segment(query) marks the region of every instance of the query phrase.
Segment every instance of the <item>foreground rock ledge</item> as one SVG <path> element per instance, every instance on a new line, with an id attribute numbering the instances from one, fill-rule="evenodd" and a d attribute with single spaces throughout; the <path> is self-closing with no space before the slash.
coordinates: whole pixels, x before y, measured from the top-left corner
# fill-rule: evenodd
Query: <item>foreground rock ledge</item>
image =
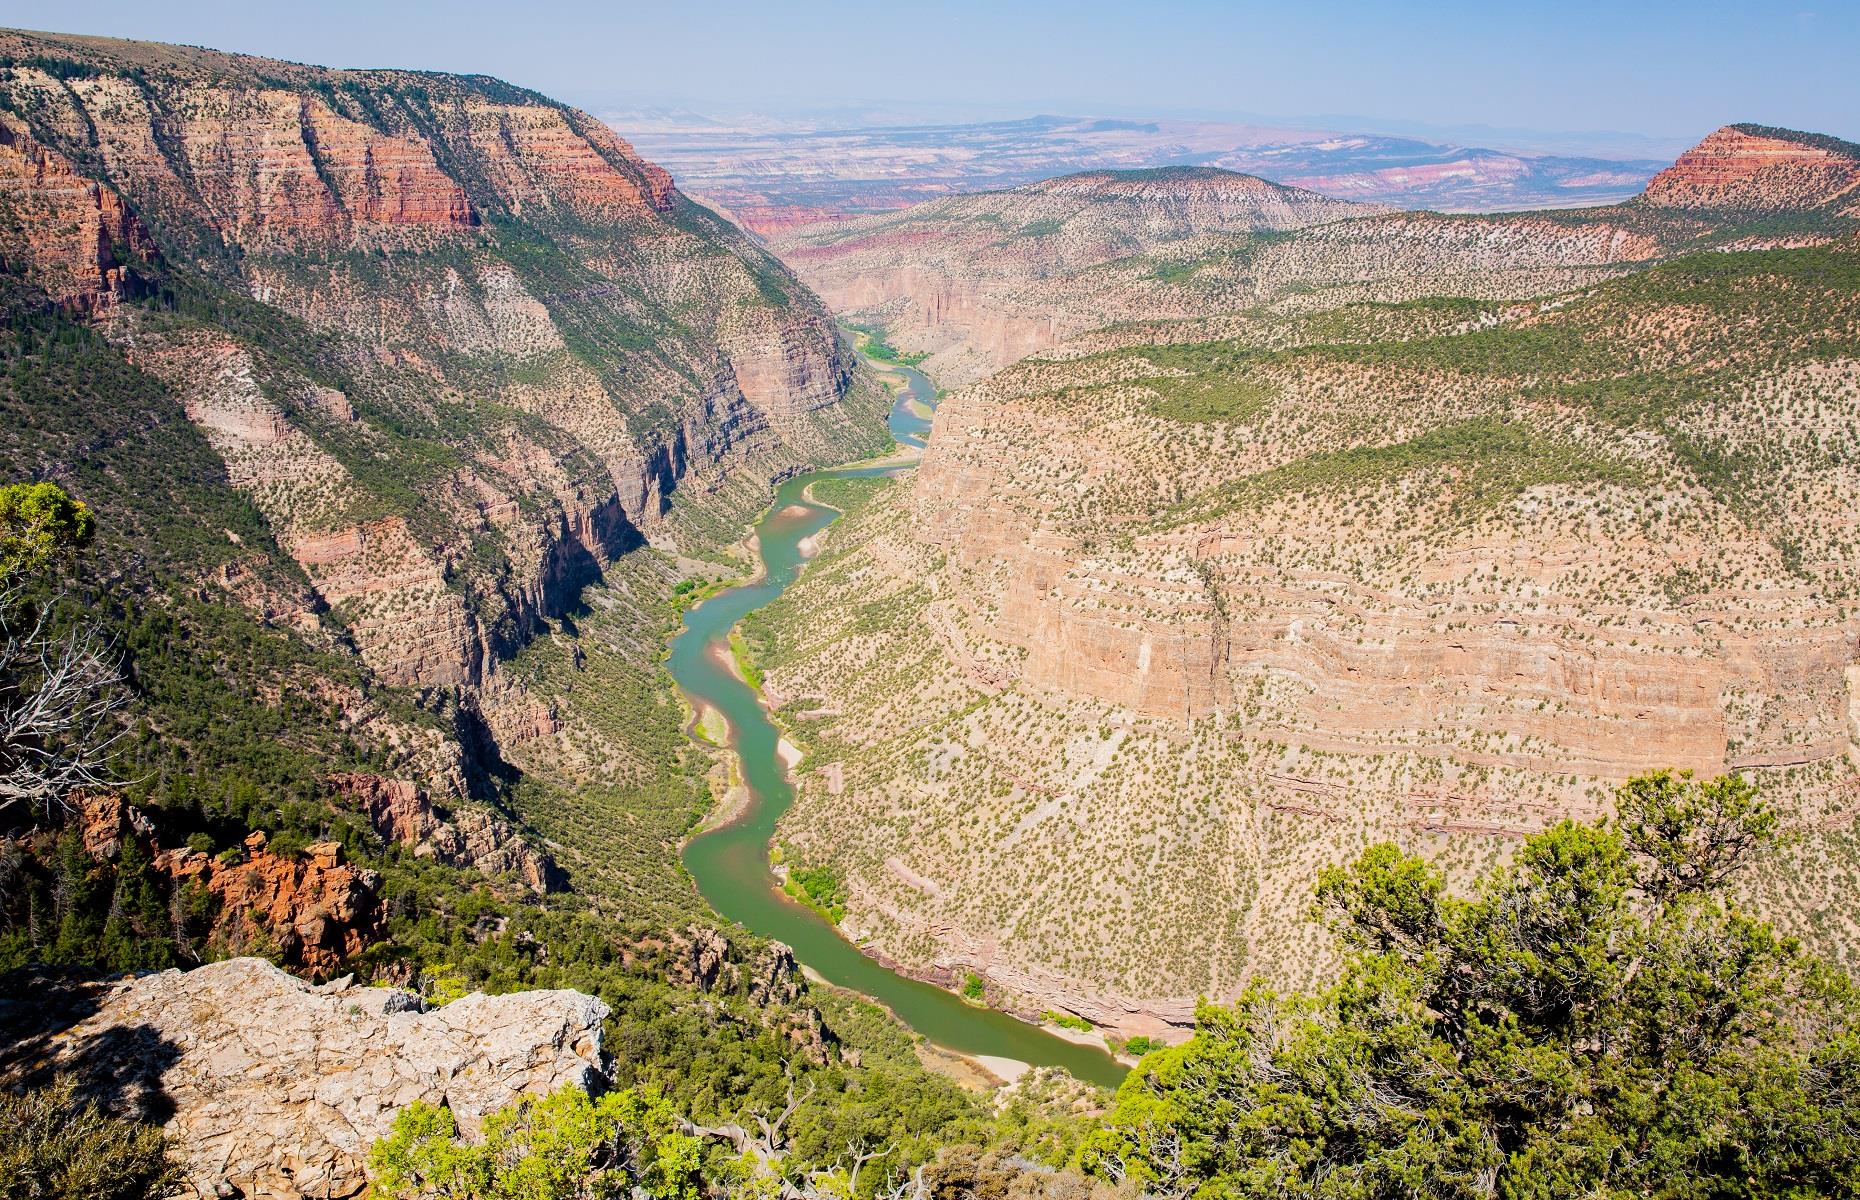
<path id="1" fill-rule="evenodd" d="M 449 1106 L 465 1130 L 475 1134 L 482 1118 L 522 1094 L 544 1094 L 566 1084 L 591 1085 L 599 1076 L 601 1023 L 611 1010 L 600 1000 L 569 989 L 490 996 L 474 994 L 433 1010 L 407 992 L 355 985 L 347 979 L 315 987 L 260 959 L 244 958 L 123 980 L 101 997 L 97 1012 L 60 1035 L 58 1058 L 92 1075 L 101 1048 L 110 1046 L 154 1061 L 116 1066 L 143 1069 L 154 1093 L 141 1098 L 166 1120 L 194 1190 L 202 1197 L 350 1197 L 364 1190 L 364 1160 L 371 1144 L 388 1131 L 396 1110 L 418 1100 Z"/>

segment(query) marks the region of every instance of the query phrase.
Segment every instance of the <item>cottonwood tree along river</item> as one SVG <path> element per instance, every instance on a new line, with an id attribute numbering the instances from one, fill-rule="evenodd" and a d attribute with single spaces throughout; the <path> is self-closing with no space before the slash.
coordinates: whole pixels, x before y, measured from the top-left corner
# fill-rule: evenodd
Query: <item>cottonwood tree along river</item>
<path id="1" fill-rule="evenodd" d="M 996 1056 L 1064 1068 L 1077 1077 L 1110 1087 L 1120 1083 L 1126 1071 L 1100 1049 L 1069 1042 L 999 1011 L 979 1008 L 940 988 L 899 975 L 862 954 L 819 915 L 780 892 L 767 861 L 777 821 L 793 800 L 793 789 L 776 751 L 780 734 L 764 712 L 754 691 L 726 666 L 728 633 L 746 614 L 772 601 L 796 578 L 803 561 L 799 543 L 830 524 L 839 513 L 805 498 L 807 484 L 825 477 L 863 477 L 904 469 L 896 466 L 824 470 L 785 481 L 756 529 L 765 573 L 759 581 L 724 591 L 687 612 L 683 628 L 671 643 L 668 668 L 693 705 L 710 704 L 726 717 L 750 800 L 733 822 L 690 839 L 683 858 L 703 895 L 719 913 L 761 935 L 787 943 L 800 961 L 831 983 L 873 997 L 933 1043 L 963 1054 Z M 893 436 L 907 445 L 923 447 L 936 392 L 922 373 L 899 368 L 909 384 L 890 414 Z"/>

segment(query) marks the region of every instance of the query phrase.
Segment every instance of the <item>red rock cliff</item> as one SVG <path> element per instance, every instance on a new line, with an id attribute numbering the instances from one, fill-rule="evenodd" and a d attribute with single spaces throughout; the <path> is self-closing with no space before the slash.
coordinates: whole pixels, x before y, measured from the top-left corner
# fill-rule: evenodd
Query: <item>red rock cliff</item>
<path id="1" fill-rule="evenodd" d="M 1784 211 L 1820 208 L 1860 188 L 1860 147 L 1834 138 L 1743 124 L 1720 127 L 1649 182 L 1641 198 L 1643 204 L 1669 208 L 1716 208 L 1755 211 Z"/>
<path id="2" fill-rule="evenodd" d="M 79 312 L 98 312 L 125 297 L 131 288 L 131 264 L 154 260 L 155 246 L 141 222 L 113 190 L 80 175 L 66 157 L 34 140 L 21 122 L 0 113 L 0 269 L 24 275 L 60 307 Z"/>

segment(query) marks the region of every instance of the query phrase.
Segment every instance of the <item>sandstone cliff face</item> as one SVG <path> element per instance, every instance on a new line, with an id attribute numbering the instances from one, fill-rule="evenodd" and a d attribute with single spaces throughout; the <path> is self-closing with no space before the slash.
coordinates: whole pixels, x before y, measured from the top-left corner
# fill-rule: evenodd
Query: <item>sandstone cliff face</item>
<path id="1" fill-rule="evenodd" d="M 589 1087 L 599 1079 L 601 1026 L 609 1010 L 598 999 L 572 991 L 540 991 L 489 997 L 477 993 L 431 1011 L 413 994 L 339 981 L 316 988 L 258 959 L 247 958 L 120 980 L 95 997 L 95 1012 L 47 1041 L 46 1057 L 56 1066 L 81 1072 L 114 1071 L 150 1112 L 161 1115 L 185 1168 L 190 1193 L 207 1200 L 230 1195 L 277 1197 L 351 1197 L 364 1191 L 366 1151 L 389 1131 L 395 1111 L 417 1100 L 448 1107 L 465 1130 L 475 1132 L 484 1117 L 524 1095 L 542 1095 L 567 1085 Z M 128 1056 L 128 1061 L 100 1062 L 99 1054 Z"/>
<path id="2" fill-rule="evenodd" d="M 438 809 L 423 789 L 413 781 L 356 773 L 333 776 L 329 782 L 344 803 L 363 812 L 379 836 L 413 849 L 416 855 L 450 865 L 474 868 L 492 877 L 513 876 L 538 895 L 563 888 L 563 873 L 547 853 L 536 848 L 513 824 L 478 806 L 449 812 Z"/>
<path id="3" fill-rule="evenodd" d="M 680 195 L 667 174 L 587 115 L 497 80 L 394 71 L 336 71 L 158 44 L 0 31 L 0 310 L 75 314 L 178 407 L 224 468 L 224 478 L 188 478 L 185 485 L 234 489 L 260 516 L 267 544 L 220 529 L 191 532 L 240 547 L 239 560 L 176 583 L 364 664 L 366 685 L 327 697 L 363 743 L 384 730 L 365 694 L 376 683 L 409 690 L 413 702 L 452 717 L 451 770 L 418 776 L 412 800 L 370 792 L 364 801 L 387 825 L 412 823 L 415 851 L 547 889 L 561 884 L 560 870 L 513 824 L 466 803 L 462 764 L 500 759 L 591 806 L 616 804 L 666 771 L 656 725 L 620 714 L 610 696 L 657 706 L 664 688 L 653 659 L 676 568 L 644 548 L 707 554 L 734 542 L 775 481 L 806 465 L 855 458 L 887 446 L 883 390 L 858 373 L 827 311 L 788 271 L 729 224 Z M 70 480 L 86 466 L 76 448 L 66 462 L 28 453 L 32 473 Z M 591 656 L 605 691 L 568 678 Z M 145 479 L 118 480 L 131 507 L 152 490 Z M 578 857 L 575 870 L 609 870 L 601 852 Z M 255 883 L 267 905 L 284 880 Z"/>
<path id="4" fill-rule="evenodd" d="M 78 173 L 69 159 L 35 140 L 20 120 L 0 113 L 0 273 L 18 276 L 62 309 L 95 314 L 126 298 L 134 284 L 133 268 L 155 258 L 155 245 L 142 223 L 114 191 Z"/>
<path id="5" fill-rule="evenodd" d="M 649 537 L 670 547 L 707 540 L 799 464 L 851 456 L 883 445 L 881 396 L 861 385 L 826 313 L 767 254 L 676 191 L 668 176 L 587 115 L 495 81 L 397 72 L 340 72 L 152 44 L 0 32 L 1 175 L 20 227 L 57 217 L 58 239 L 0 233 L 0 256 L 53 303 L 93 312 L 125 293 L 130 265 L 157 252 L 173 265 L 163 293 L 227 286 L 275 312 L 271 318 L 211 316 L 214 332 L 138 308 L 113 320 L 110 334 L 176 393 L 380 676 L 398 685 L 474 687 L 605 566 Z M 382 475 L 381 461 L 422 460 L 418 480 Z"/>
<path id="6" fill-rule="evenodd" d="M 1318 868 L 1392 837 L 1468 875 L 1503 854 L 1511 838 L 1562 818 L 1605 814 L 1613 785 L 1652 766 L 1751 772 L 1788 816 L 1790 847 L 1752 888 L 1769 913 L 1840 957 L 1860 946 L 1839 857 L 1856 812 L 1855 621 L 1847 410 L 1860 392 L 1860 330 L 1852 241 L 1781 258 L 1711 254 L 1544 302 L 1351 307 L 1237 323 L 1224 343 L 1120 346 L 1024 363 L 946 399 L 917 475 L 853 516 L 772 615 L 768 682 L 820 741 L 783 835 L 849 874 L 848 931 L 922 972 L 978 969 L 1035 1012 L 1050 1001 L 1135 1032 L 1152 1020 L 1187 1021 L 1196 995 L 1230 995 L 1253 975 L 1300 984 L 1323 977 L 1323 934 L 1303 919 Z"/>
<path id="7" fill-rule="evenodd" d="M 1648 183 L 1640 203 L 1659 208 L 1724 209 L 1748 212 L 1813 211 L 1852 198 L 1860 184 L 1860 146 L 1827 137 L 1746 124 L 1720 127 Z"/>
<path id="8" fill-rule="evenodd" d="M 1189 315 L 1170 297 L 1168 265 L 1224 251 L 1237 235 L 1282 232 L 1383 210 L 1212 168 L 1166 168 L 1154 170 L 1086 172 L 1011 189 L 932 201 L 892 214 L 804 228 L 775 240 L 778 251 L 834 310 L 881 322 L 909 349 L 933 352 L 926 369 L 947 384 L 963 384 L 1038 349 L 1128 315 Z"/>

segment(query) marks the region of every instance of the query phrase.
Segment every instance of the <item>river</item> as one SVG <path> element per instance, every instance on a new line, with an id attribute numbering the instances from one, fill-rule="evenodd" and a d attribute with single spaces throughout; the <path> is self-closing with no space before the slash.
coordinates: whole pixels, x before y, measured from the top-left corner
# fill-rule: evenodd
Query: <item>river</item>
<path id="1" fill-rule="evenodd" d="M 755 530 L 765 571 L 760 580 L 726 590 L 689 610 L 670 648 L 668 668 L 695 708 L 708 703 L 726 717 L 749 796 L 747 807 L 731 822 L 690 839 L 683 858 L 704 897 L 719 913 L 758 934 L 790 945 L 799 961 L 830 983 L 876 999 L 933 1044 L 964 1055 L 1002 1058 L 1064 1068 L 1078 1078 L 1114 1088 L 1127 1072 L 1100 1048 L 1071 1042 L 1002 1012 L 970 1005 L 950 991 L 899 975 L 859 951 L 828 922 L 781 891 L 767 861 L 777 821 L 793 800 L 793 787 L 778 755 L 779 732 L 762 709 L 757 694 L 727 667 L 727 634 L 746 614 L 772 601 L 795 579 L 804 561 L 799 543 L 833 522 L 838 512 L 805 499 L 807 484 L 826 476 L 859 477 L 909 469 L 896 465 L 813 472 L 784 482 Z M 937 389 L 915 370 L 873 364 L 901 375 L 908 381 L 890 415 L 892 435 L 905 446 L 924 446 Z"/>

